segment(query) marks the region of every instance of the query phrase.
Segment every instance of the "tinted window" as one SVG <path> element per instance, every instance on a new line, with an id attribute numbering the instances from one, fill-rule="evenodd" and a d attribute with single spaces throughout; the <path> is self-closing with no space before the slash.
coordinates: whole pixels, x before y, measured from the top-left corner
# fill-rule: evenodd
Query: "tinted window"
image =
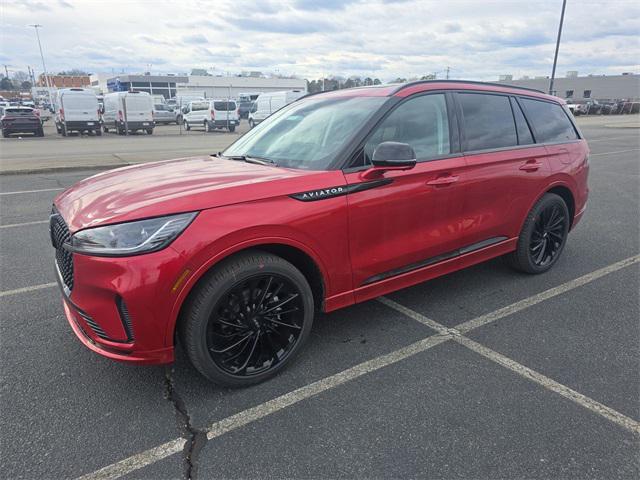
<path id="1" fill-rule="evenodd" d="M 236 106 L 235 102 L 217 101 L 215 102 L 214 103 L 214 109 L 220 111 L 232 111 L 236 110 Z"/>
<path id="2" fill-rule="evenodd" d="M 458 98 L 462 107 L 464 129 L 466 140 L 466 150 L 470 151 L 499 148 L 513 146 L 518 144 L 514 120 L 508 97 L 499 95 L 477 94 L 459 93 Z"/>
<path id="3" fill-rule="evenodd" d="M 516 122 L 516 126 L 518 138 L 518 145 L 525 145 L 532 144 L 534 143 L 532 135 L 529 127 L 524 116 L 520 107 L 515 100 L 511 99 L 514 117 Z"/>
<path id="4" fill-rule="evenodd" d="M 528 119 L 531 123 L 536 133 L 536 139 L 537 143 L 559 142 L 577 139 L 577 134 L 563 108 L 558 104 L 524 98 L 520 100 L 524 107 Z"/>
<path id="5" fill-rule="evenodd" d="M 425 159 L 445 155 L 450 153 L 448 118 L 444 94 L 434 94 L 421 96 L 408 100 L 397 107 L 376 129 L 365 145 L 365 164 L 369 164 L 375 147 L 380 143 L 387 141 L 403 142 L 412 146 L 418 159 Z"/>
<path id="6" fill-rule="evenodd" d="M 199 111 L 208 110 L 209 108 L 209 103 L 207 102 L 193 102 L 191 106 L 191 111 Z"/>

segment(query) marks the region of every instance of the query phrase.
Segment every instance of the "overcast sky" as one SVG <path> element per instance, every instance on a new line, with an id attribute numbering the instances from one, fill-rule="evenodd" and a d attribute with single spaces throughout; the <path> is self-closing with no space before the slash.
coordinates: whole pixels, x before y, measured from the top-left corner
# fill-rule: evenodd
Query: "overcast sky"
<path id="1" fill-rule="evenodd" d="M 30 64 L 39 73 L 42 68 L 33 29 L 26 24 L 37 23 L 44 25 L 41 34 L 47 66 L 53 72 L 75 68 L 96 72 L 142 72 L 151 64 L 152 73 L 181 73 L 196 68 L 214 69 L 216 73 L 255 70 L 317 78 L 323 75 L 353 75 L 377 77 L 385 81 L 437 72 L 441 79 L 447 66 L 451 67 L 451 78 L 495 80 L 499 74 L 528 75 L 550 75 L 562 0 L 487 1 L 481 0 L 363 0 L 218 0 L 204 1 L 178 0 L 0 0 L 2 23 L 0 63 L 8 64 L 10 71 L 23 70 Z M 561 77 L 569 70 L 577 70 L 582 74 L 610 74 L 640 70 L 640 2 L 636 0 L 568 0 L 558 71 Z"/>

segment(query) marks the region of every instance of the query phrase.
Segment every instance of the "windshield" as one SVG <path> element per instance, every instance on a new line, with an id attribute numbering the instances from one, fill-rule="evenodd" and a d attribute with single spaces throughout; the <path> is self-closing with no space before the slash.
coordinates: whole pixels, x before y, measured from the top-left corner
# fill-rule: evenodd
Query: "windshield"
<path id="1" fill-rule="evenodd" d="M 238 156 L 257 157 L 275 162 L 279 166 L 315 170 L 322 170 L 327 168 L 342 148 L 387 99 L 386 97 L 340 97 L 334 98 L 310 97 L 280 109 L 242 137 L 223 152 L 224 156 L 234 157 Z"/>

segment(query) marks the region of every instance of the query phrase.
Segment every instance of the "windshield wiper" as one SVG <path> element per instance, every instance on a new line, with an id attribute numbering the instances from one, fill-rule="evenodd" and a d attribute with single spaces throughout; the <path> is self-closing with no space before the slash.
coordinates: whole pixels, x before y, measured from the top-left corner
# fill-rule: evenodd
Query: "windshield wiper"
<path id="1" fill-rule="evenodd" d="M 235 156 L 223 156 L 224 158 L 228 158 L 234 160 L 244 161 L 250 163 L 271 166 L 277 166 L 276 162 L 270 159 L 259 157 L 244 155 L 237 155 Z"/>

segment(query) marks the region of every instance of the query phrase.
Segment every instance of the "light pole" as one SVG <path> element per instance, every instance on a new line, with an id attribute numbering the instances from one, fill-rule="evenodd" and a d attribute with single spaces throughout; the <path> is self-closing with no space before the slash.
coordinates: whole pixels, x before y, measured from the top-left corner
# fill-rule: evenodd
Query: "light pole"
<path id="1" fill-rule="evenodd" d="M 553 96 L 553 91 L 555 75 L 560 43 L 562 30 L 565 11 L 566 5 L 566 0 L 563 0 L 562 8 L 559 26 L 558 32 L 555 52 L 552 70 L 549 87 L 549 94 Z"/>
<path id="2" fill-rule="evenodd" d="M 39 49 L 43 66 L 43 73 L 45 77 L 45 85 L 46 83 L 49 98 L 51 107 L 55 107 L 54 106 L 51 93 L 51 88 L 45 62 L 38 29 L 43 26 L 39 24 L 31 24 L 27 26 L 34 27 L 39 47 Z"/>

